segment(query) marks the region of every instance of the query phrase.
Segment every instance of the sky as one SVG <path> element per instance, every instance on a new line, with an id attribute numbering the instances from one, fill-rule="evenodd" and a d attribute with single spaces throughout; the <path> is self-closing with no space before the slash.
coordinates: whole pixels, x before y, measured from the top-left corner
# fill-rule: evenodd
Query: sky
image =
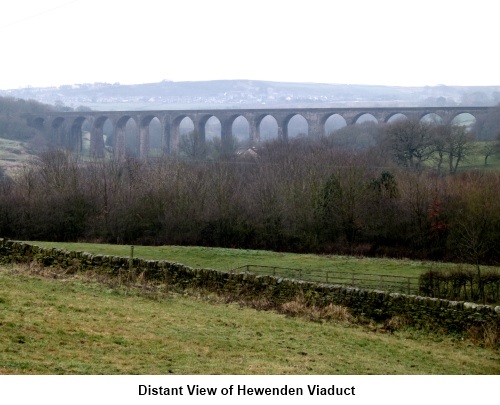
<path id="1" fill-rule="evenodd" d="M 10 2 L 4 1 L 0 6 L 0 90 L 27 87 L 43 87 L 96 82 L 131 84 L 159 82 L 163 80 L 188 81 L 229 79 L 406 86 L 462 85 L 467 86 L 500 85 L 496 2 L 489 0 L 464 1 L 426 0 L 318 0 L 296 1 L 274 0 L 174 0 L 18 0 Z"/>

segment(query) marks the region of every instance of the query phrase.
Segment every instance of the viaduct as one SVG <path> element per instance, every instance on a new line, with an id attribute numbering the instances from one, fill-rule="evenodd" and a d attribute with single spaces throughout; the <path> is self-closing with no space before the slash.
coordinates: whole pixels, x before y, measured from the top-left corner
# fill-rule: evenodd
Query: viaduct
<path id="1" fill-rule="evenodd" d="M 139 150 L 138 155 L 142 158 L 148 158 L 150 151 L 150 125 L 153 120 L 161 127 L 161 154 L 176 153 L 179 145 L 181 122 L 187 118 L 191 121 L 195 132 L 201 141 L 205 142 L 206 126 L 208 120 L 214 117 L 220 122 L 220 134 L 222 147 L 229 145 L 233 132 L 233 125 L 236 119 L 243 117 L 248 124 L 249 145 L 259 144 L 261 137 L 261 123 L 267 117 L 271 117 L 275 120 L 276 138 L 286 140 L 289 136 L 288 123 L 296 116 L 302 116 L 307 123 L 309 137 L 320 137 L 326 134 L 325 124 L 332 117 L 343 120 L 346 125 L 355 125 L 362 116 L 369 114 L 379 123 L 386 123 L 396 116 L 402 115 L 408 118 L 420 120 L 429 115 L 444 124 L 452 123 L 455 118 L 462 114 L 470 114 L 476 119 L 482 115 L 486 114 L 491 107 L 373 107 L 369 108 L 334 108 L 240 109 L 172 110 L 131 111 L 52 112 L 41 115 L 26 115 L 25 117 L 29 125 L 39 130 L 50 139 L 52 144 L 82 153 L 82 128 L 84 122 L 90 133 L 89 154 L 103 157 L 105 148 L 104 126 L 112 124 L 112 142 L 110 147 L 117 158 L 124 157 L 126 153 L 125 143 L 126 125 L 132 119 L 136 125 L 136 138 Z"/>

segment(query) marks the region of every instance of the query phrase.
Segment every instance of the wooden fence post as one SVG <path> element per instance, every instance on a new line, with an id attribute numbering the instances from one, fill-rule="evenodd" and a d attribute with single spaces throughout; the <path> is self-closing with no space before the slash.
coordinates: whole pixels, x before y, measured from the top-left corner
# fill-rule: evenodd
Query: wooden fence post
<path id="1" fill-rule="evenodd" d="M 129 271 L 132 272 L 133 268 L 134 249 L 134 245 L 130 246 L 130 250 L 129 265 Z"/>

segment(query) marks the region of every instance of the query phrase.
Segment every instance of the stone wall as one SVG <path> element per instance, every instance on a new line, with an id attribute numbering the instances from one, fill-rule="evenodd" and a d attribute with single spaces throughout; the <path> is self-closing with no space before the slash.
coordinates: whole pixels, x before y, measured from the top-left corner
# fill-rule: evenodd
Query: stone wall
<path id="1" fill-rule="evenodd" d="M 452 332 L 464 331 L 471 327 L 489 324 L 500 329 L 500 306 L 491 306 L 433 298 L 340 286 L 243 273 L 231 273 L 209 269 L 195 269 L 176 262 L 147 260 L 143 259 L 89 254 L 91 253 L 44 248 L 26 243 L 0 239 L 0 263 L 23 262 L 35 261 L 44 266 L 54 266 L 82 271 L 91 270 L 117 276 L 127 274 L 131 269 L 145 280 L 155 281 L 179 288 L 198 288 L 232 294 L 235 298 L 244 299 L 265 298 L 276 306 L 303 296 L 308 304 L 322 306 L 333 304 L 346 306 L 355 314 L 360 314 L 379 321 L 385 320 L 397 315 L 404 315 L 413 325 L 420 326 L 442 328 Z"/>

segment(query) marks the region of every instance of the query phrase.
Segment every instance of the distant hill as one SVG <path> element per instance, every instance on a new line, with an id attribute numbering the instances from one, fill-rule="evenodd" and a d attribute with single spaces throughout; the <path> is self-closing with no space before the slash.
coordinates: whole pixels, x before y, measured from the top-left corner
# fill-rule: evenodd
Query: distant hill
<path id="1" fill-rule="evenodd" d="M 0 90 L 0 95 L 35 100 L 53 105 L 60 109 L 75 109 L 83 106 L 98 110 L 115 110 L 134 109 L 138 110 L 157 109 L 235 108 L 281 107 L 372 106 L 492 106 L 500 103 L 500 86 L 446 86 L 404 87 L 364 85 L 271 82 L 267 81 L 238 80 L 219 80 L 213 81 L 178 82 L 165 81 L 157 83 L 126 85 L 104 83 L 80 84 L 46 88 L 28 88 L 8 90 Z"/>
<path id="2" fill-rule="evenodd" d="M 3 174 L 11 174 L 16 169 L 35 158 L 35 154 L 28 143 L 2 138 L 0 136 L 0 180 Z"/>

